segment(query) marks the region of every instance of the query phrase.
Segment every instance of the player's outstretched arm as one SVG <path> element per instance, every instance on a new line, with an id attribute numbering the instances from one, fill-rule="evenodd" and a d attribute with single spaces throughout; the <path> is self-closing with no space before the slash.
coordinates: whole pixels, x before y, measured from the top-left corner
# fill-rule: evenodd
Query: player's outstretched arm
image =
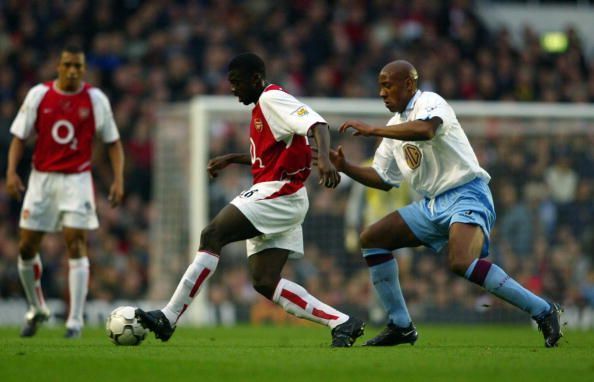
<path id="1" fill-rule="evenodd" d="M 442 121 L 438 116 L 427 120 L 415 120 L 393 125 L 382 127 L 371 126 L 356 120 L 347 120 L 340 126 L 339 131 L 343 133 L 350 129 L 354 129 L 353 136 L 373 136 L 410 141 L 418 141 L 429 140 L 434 137 L 438 127 L 441 125 Z"/>
<path id="2" fill-rule="evenodd" d="M 251 157 L 249 154 L 239 153 L 234 154 L 227 154 L 220 156 L 214 158 L 209 161 L 207 165 L 207 172 L 210 178 L 216 178 L 221 170 L 233 163 L 238 164 L 251 165 Z"/>
<path id="3" fill-rule="evenodd" d="M 124 170 L 124 160 L 125 162 L 123 147 L 120 139 L 114 142 L 108 143 L 107 148 L 108 155 L 111 163 L 114 179 L 110 187 L 108 199 L 112 208 L 120 204 L 124 195 L 124 180 L 123 176 Z"/>
<path id="4" fill-rule="evenodd" d="M 23 155 L 24 149 L 24 141 L 15 136 L 12 140 L 9 148 L 6 181 L 6 186 L 8 194 L 12 197 L 20 201 L 25 188 L 21 179 L 17 172 L 17 168 Z"/>
<path id="5" fill-rule="evenodd" d="M 318 183 L 328 188 L 335 188 L 340 182 L 340 175 L 330 159 L 330 139 L 329 128 L 326 123 L 317 123 L 310 128 L 310 130 L 313 134 L 317 147 L 317 165 L 320 179 Z"/>
<path id="6" fill-rule="evenodd" d="M 393 187 L 385 183 L 375 170 L 369 166 L 359 166 L 349 162 L 345 157 L 342 146 L 338 146 L 337 150 L 331 149 L 330 152 L 330 158 L 337 170 L 342 172 L 354 180 L 366 186 L 387 191 Z"/>

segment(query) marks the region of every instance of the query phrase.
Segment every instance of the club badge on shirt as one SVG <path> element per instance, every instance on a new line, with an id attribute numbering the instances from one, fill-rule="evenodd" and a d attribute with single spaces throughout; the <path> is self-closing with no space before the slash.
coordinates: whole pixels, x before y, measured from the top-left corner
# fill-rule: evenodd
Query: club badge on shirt
<path id="1" fill-rule="evenodd" d="M 254 121 L 254 126 L 258 132 L 261 132 L 263 128 L 263 123 L 261 119 L 257 118 L 255 118 Z"/>
<path id="2" fill-rule="evenodd" d="M 309 113 L 307 109 L 303 106 L 300 107 L 291 114 L 296 114 L 297 116 L 302 117 L 308 114 Z"/>
<path id="3" fill-rule="evenodd" d="M 422 157 L 422 153 L 417 146 L 408 143 L 403 146 L 403 149 L 407 165 L 414 170 L 420 166 Z"/>
<path id="4" fill-rule="evenodd" d="M 89 116 L 90 112 L 90 109 L 85 107 L 81 108 L 78 109 L 80 119 L 85 119 Z"/>

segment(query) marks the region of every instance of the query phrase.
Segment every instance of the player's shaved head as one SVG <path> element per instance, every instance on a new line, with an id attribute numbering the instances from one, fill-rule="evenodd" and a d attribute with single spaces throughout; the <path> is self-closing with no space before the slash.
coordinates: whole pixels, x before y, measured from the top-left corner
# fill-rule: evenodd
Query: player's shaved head
<path id="1" fill-rule="evenodd" d="M 418 74 L 416 68 L 409 62 L 405 60 L 397 60 L 391 62 L 384 66 L 381 72 L 385 73 L 393 79 L 403 81 L 401 80 L 411 79 L 415 86 L 415 91 L 417 86 Z"/>
<path id="2" fill-rule="evenodd" d="M 395 112 L 403 112 L 408 103 L 417 91 L 417 86 L 418 74 L 416 69 L 410 62 L 403 60 L 397 60 L 389 63 L 383 67 L 379 74 L 378 79 L 380 87 L 380 96 L 389 110 Z"/>
<path id="3" fill-rule="evenodd" d="M 238 55 L 232 59 L 228 66 L 228 71 L 238 71 L 246 75 L 259 74 L 264 78 L 266 73 L 265 69 L 265 65 L 262 59 L 257 55 L 250 52 L 246 52 Z"/>
<path id="4" fill-rule="evenodd" d="M 230 83 L 232 92 L 240 101 L 246 105 L 257 102 L 267 83 L 265 79 L 266 72 L 263 60 L 256 54 L 249 52 L 235 56 L 228 65 L 228 79 Z"/>

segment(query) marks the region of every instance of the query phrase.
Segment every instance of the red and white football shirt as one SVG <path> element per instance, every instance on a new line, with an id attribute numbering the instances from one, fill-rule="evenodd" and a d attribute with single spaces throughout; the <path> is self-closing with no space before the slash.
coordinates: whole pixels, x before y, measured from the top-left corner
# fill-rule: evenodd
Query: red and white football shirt
<path id="1" fill-rule="evenodd" d="M 37 134 L 33 157 L 33 167 L 37 170 L 43 172 L 78 173 L 90 170 L 93 138 L 97 132 L 105 143 L 116 142 L 120 137 L 116 126 L 108 99 L 102 91 L 84 82 L 79 91 L 72 93 L 63 92 L 58 89 L 55 82 L 48 82 L 34 87 L 29 91 L 21 108 L 10 129 L 11 133 L 21 139 L 27 139 L 34 130 Z"/>
<path id="2" fill-rule="evenodd" d="M 250 128 L 250 152 L 254 185 L 231 201 L 262 235 L 246 240 L 248 257 L 269 248 L 279 248 L 288 250 L 291 258 L 303 257 L 303 237 L 301 225 L 306 215 L 309 205 L 306 189 L 303 184 L 311 172 L 311 150 L 306 136 L 310 128 L 317 123 L 327 123 L 324 119 L 308 106 L 300 102 L 276 85 L 269 85 L 261 95 L 253 110 Z"/>
<path id="3" fill-rule="evenodd" d="M 283 193 L 291 193 L 302 187 L 304 182 L 311 172 L 311 150 L 306 136 L 311 126 L 317 123 L 327 123 L 322 117 L 308 106 L 300 102 L 277 85 L 271 84 L 264 90 L 252 112 L 252 116 L 250 128 L 250 150 L 253 180 L 254 184 L 272 181 L 289 181 Z"/>

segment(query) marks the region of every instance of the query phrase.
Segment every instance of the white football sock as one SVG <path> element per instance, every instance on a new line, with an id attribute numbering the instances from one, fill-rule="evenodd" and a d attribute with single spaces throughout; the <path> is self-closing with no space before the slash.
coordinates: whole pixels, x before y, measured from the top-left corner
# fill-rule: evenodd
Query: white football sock
<path id="1" fill-rule="evenodd" d="M 70 311 L 66 324 L 66 328 L 80 330 L 84 323 L 83 317 L 84 307 L 88 291 L 89 273 L 89 261 L 87 257 L 84 257 L 76 259 L 69 259 L 69 277 Z"/>
<path id="2" fill-rule="evenodd" d="M 39 254 L 36 254 L 36 256 L 29 260 L 23 260 L 20 255 L 18 258 L 18 270 L 21 283 L 25 292 L 29 307 L 38 312 L 47 312 L 48 310 L 44 300 L 43 293 L 41 288 L 42 264 Z"/>
<path id="3" fill-rule="evenodd" d="M 167 305 L 161 310 L 169 321 L 171 325 L 175 325 L 180 317 L 191 303 L 193 299 L 199 292 L 203 284 L 215 271 L 219 261 L 219 256 L 207 252 L 199 251 L 194 260 L 187 269 L 179 283 L 172 297 Z"/>
<path id="4" fill-rule="evenodd" d="M 349 316 L 323 303 L 310 294 L 301 286 L 291 281 L 285 279 L 281 279 L 276 288 L 273 297 L 273 302 L 283 307 L 285 311 L 298 317 L 302 318 L 334 328 L 348 320 Z"/>

